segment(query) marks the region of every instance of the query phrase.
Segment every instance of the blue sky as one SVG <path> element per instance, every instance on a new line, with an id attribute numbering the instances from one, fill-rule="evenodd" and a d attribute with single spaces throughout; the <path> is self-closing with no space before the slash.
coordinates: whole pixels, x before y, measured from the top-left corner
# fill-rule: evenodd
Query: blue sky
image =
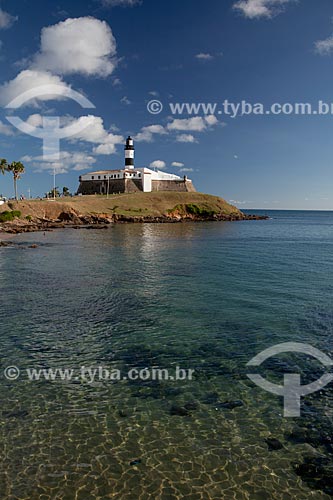
<path id="1" fill-rule="evenodd" d="M 1 76 L 0 87 L 0 157 L 24 162 L 27 170 L 19 184 L 19 191 L 26 195 L 30 187 L 32 195 L 42 195 L 52 187 L 52 170 L 57 169 L 57 186 L 67 186 L 74 192 L 78 186 L 78 175 L 93 170 L 123 167 L 123 138 L 130 133 L 136 138 L 136 166 L 148 166 L 157 160 L 166 171 L 190 176 L 200 191 L 219 195 L 237 204 L 240 208 L 333 209 L 333 116 L 239 116 L 235 118 L 219 115 L 194 117 L 187 114 L 172 116 L 169 102 L 221 103 L 226 99 L 235 103 L 244 100 L 269 106 L 274 103 L 308 102 L 316 106 L 318 101 L 333 102 L 333 5 L 331 0 L 243 0 L 169 1 L 137 0 L 60 0 L 56 2 L 49 0 L 3 0 L 0 5 Z M 61 160 L 42 159 L 42 140 L 17 131 L 6 118 L 13 114 L 39 128 L 44 116 L 61 116 L 63 125 L 85 123 L 85 130 L 61 141 Z M 17 110 L 3 109 L 12 99 L 35 86 L 54 84 L 80 92 L 95 105 L 95 109 L 85 109 L 63 95 L 31 100 Z M 0 193 L 13 196 L 12 180 L 8 174 L 0 178 Z M 147 104 L 152 98 L 161 101 L 164 107 L 161 113 L 152 116 L 147 110 Z"/>

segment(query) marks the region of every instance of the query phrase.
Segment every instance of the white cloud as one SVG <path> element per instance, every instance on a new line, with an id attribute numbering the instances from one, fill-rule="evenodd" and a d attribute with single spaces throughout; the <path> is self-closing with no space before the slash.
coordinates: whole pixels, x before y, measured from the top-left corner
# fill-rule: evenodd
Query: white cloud
<path id="1" fill-rule="evenodd" d="M 191 168 L 182 168 L 178 171 L 180 172 L 184 172 L 183 173 L 187 172 L 191 172 L 195 171 Z"/>
<path id="2" fill-rule="evenodd" d="M 184 119 L 175 119 L 167 125 L 168 130 L 185 131 L 195 131 L 199 132 L 203 131 L 206 127 L 206 123 L 202 117 L 192 117 L 194 118 Z"/>
<path id="3" fill-rule="evenodd" d="M 124 143 L 124 137 L 120 135 L 115 135 L 109 132 L 101 144 L 93 149 L 93 152 L 96 154 L 106 155 L 113 154 L 116 152 L 116 146 Z"/>
<path id="4" fill-rule="evenodd" d="M 112 82 L 112 85 L 115 87 L 120 87 L 122 84 L 121 80 L 119 78 L 115 78 Z"/>
<path id="5" fill-rule="evenodd" d="M 100 145 L 93 148 L 93 153 L 99 155 L 108 155 L 113 154 L 116 152 L 116 148 L 114 144 L 110 143 L 103 143 L 105 144 L 100 144 Z"/>
<path id="6" fill-rule="evenodd" d="M 23 70 L 14 79 L 0 86 L 0 104 L 4 106 L 10 103 L 13 99 L 30 90 L 40 86 L 51 85 L 58 85 L 59 95 L 42 95 L 37 99 L 44 101 L 55 99 L 59 100 L 65 98 L 68 93 L 69 85 L 65 84 L 60 77 L 44 71 L 30 70 Z M 36 101 L 29 100 L 25 105 L 36 105 Z"/>
<path id="7" fill-rule="evenodd" d="M 104 142 L 108 134 L 104 127 L 103 118 L 92 115 L 88 115 L 86 116 L 82 116 L 76 119 L 71 119 L 68 124 L 73 128 L 74 132 L 71 138 L 86 141 L 92 143 L 100 143 Z"/>
<path id="8" fill-rule="evenodd" d="M 105 21 L 101 21 L 92 17 L 83 17 L 79 18 L 70 18 L 55 25 L 43 28 L 41 34 L 41 44 L 39 53 L 34 58 L 33 63 L 33 67 L 39 70 L 49 70 L 55 73 L 62 74 L 67 74 L 80 73 L 86 75 L 109 76 L 113 71 L 117 63 L 116 54 L 116 41 L 109 26 Z"/>
<path id="9" fill-rule="evenodd" d="M 111 133 L 104 128 L 103 118 L 92 115 L 88 115 L 77 118 L 69 117 L 71 116 L 62 117 L 61 122 L 61 128 L 65 126 L 70 126 L 72 133 L 67 139 L 72 142 L 79 141 L 83 141 L 88 143 L 97 144 L 92 151 L 96 154 L 114 154 L 116 151 L 116 146 L 124 143 L 125 139 L 122 135 L 118 135 Z M 43 124 L 43 116 L 39 114 L 33 114 L 28 117 L 27 123 L 35 127 L 41 127 Z"/>
<path id="10" fill-rule="evenodd" d="M 331 55 L 329 54 L 333 53 L 333 35 L 326 39 L 318 41 L 315 43 L 315 47 L 317 52 L 322 55 Z"/>
<path id="11" fill-rule="evenodd" d="M 176 141 L 178 142 L 185 143 L 196 143 L 198 142 L 196 138 L 193 135 L 189 134 L 181 134 L 176 137 Z"/>
<path id="12" fill-rule="evenodd" d="M 213 126 L 218 124 L 218 120 L 215 115 L 209 115 L 205 117 L 205 119 L 206 123 L 210 126 Z"/>
<path id="13" fill-rule="evenodd" d="M 154 97 L 159 97 L 159 92 L 155 91 L 150 91 L 149 94 Z"/>
<path id="14" fill-rule="evenodd" d="M 245 200 L 243 201 L 236 200 L 229 200 L 229 202 L 235 205 L 241 205 L 249 203 L 252 203 Z"/>
<path id="15" fill-rule="evenodd" d="M 246 17 L 251 19 L 260 18 L 270 18 L 278 14 L 283 10 L 283 6 L 288 3 L 295 1 L 296 0 L 239 0 L 234 4 L 233 8 L 239 11 Z"/>
<path id="16" fill-rule="evenodd" d="M 136 5 L 138 5 L 142 3 L 142 0 L 101 0 L 103 5 L 109 7 L 114 7 L 118 6 L 125 7 L 132 7 Z"/>
<path id="17" fill-rule="evenodd" d="M 172 166 L 175 167 L 180 168 L 184 167 L 184 164 L 180 162 L 172 162 Z"/>
<path id="18" fill-rule="evenodd" d="M 131 104 L 131 101 L 127 98 L 129 97 L 125 96 L 123 97 L 122 97 L 120 101 L 122 104 L 129 105 Z"/>
<path id="19" fill-rule="evenodd" d="M 152 142 L 153 140 L 153 136 L 154 134 L 159 135 L 163 135 L 167 134 L 167 132 L 162 125 L 151 125 L 149 126 L 143 127 L 139 133 L 134 137 L 134 140 L 138 142 Z"/>
<path id="20" fill-rule="evenodd" d="M 53 160 L 51 155 L 46 162 L 44 156 L 34 156 L 36 157 L 26 156 L 22 157 L 21 161 L 25 163 L 30 163 L 36 173 L 38 173 L 46 171 L 51 173 L 55 170 L 56 174 L 64 174 L 71 170 L 79 171 L 89 169 L 97 160 L 92 156 L 82 152 L 71 152 L 61 151 L 59 160 Z"/>
<path id="21" fill-rule="evenodd" d="M 10 136 L 14 135 L 14 133 L 13 129 L 9 126 L 5 124 L 0 120 L 0 133 L 1 135 Z"/>
<path id="22" fill-rule="evenodd" d="M 165 135 L 171 132 L 188 131 L 197 132 L 201 132 L 205 131 L 219 123 L 217 119 L 214 115 L 210 115 L 203 117 L 198 117 L 198 116 L 186 119 L 174 119 L 168 123 L 166 127 L 157 124 L 144 127 L 141 130 L 134 138 L 136 142 L 152 142 L 154 139 L 154 135 Z M 194 136 L 189 134 L 181 134 L 176 137 L 177 142 L 197 142 Z"/>
<path id="23" fill-rule="evenodd" d="M 116 151 L 116 146 L 124 143 L 125 138 L 121 135 L 117 135 L 109 132 L 104 128 L 103 118 L 92 115 L 84 116 L 77 119 L 73 119 L 68 123 L 73 129 L 74 131 L 73 135 L 68 139 L 73 140 L 78 140 L 90 143 L 99 144 L 92 150 L 96 154 L 114 154 Z M 76 128 L 77 132 L 75 132 Z"/>
<path id="24" fill-rule="evenodd" d="M 36 99 L 44 101 L 54 99 L 58 100 L 68 96 L 68 91 L 71 87 L 65 83 L 59 75 L 77 73 L 88 75 L 107 76 L 112 73 L 117 63 L 116 54 L 116 42 L 111 30 L 107 23 L 91 17 L 81 17 L 83 18 L 68 19 L 55 25 L 43 28 L 41 34 L 41 43 L 39 52 L 30 61 L 26 59 L 24 63 L 29 68 L 22 71 L 12 80 L 0 86 L 0 104 L 5 105 L 20 95 L 39 86 L 52 85 L 57 85 L 61 95 L 50 95 L 40 96 Z M 36 100 L 28 102 L 29 105 L 36 105 Z"/>
<path id="25" fill-rule="evenodd" d="M 216 125 L 218 122 L 217 118 L 213 115 L 209 115 L 204 117 L 200 117 L 198 116 L 187 119 L 175 119 L 167 125 L 168 130 L 185 131 L 190 131 L 201 132 L 205 130 L 210 126 Z"/>
<path id="26" fill-rule="evenodd" d="M 195 58 L 202 61 L 209 61 L 214 59 L 214 56 L 212 54 L 208 53 L 199 53 L 195 55 Z"/>
<path id="27" fill-rule="evenodd" d="M 30 115 L 26 121 L 28 124 L 34 127 L 41 127 L 43 124 L 43 119 L 42 115 L 38 114 L 32 114 L 34 115 Z"/>
<path id="28" fill-rule="evenodd" d="M 13 16 L 6 12 L 1 8 L 0 9 L 0 29 L 7 29 L 11 27 L 18 18 L 18 17 Z"/>
<path id="29" fill-rule="evenodd" d="M 154 161 L 150 164 L 150 166 L 151 168 L 162 169 L 166 168 L 166 163 L 164 161 L 160 160 L 156 160 Z"/>

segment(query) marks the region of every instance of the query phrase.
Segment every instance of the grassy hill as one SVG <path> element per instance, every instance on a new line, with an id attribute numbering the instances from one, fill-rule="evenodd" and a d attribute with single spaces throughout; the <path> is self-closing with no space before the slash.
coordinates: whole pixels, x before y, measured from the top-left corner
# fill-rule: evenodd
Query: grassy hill
<path id="1" fill-rule="evenodd" d="M 218 215 L 237 215 L 242 214 L 238 209 L 219 197 L 200 193 L 158 192 L 152 193 L 142 193 L 111 195 L 108 199 L 104 196 L 83 196 L 53 200 L 32 200 L 13 202 L 0 206 L 0 212 L 7 210 L 20 210 L 23 218 L 28 216 L 42 218 L 57 219 L 61 212 L 73 211 L 80 216 L 99 214 L 111 215 L 140 216 L 158 217 L 167 215 L 204 214 L 212 213 Z"/>

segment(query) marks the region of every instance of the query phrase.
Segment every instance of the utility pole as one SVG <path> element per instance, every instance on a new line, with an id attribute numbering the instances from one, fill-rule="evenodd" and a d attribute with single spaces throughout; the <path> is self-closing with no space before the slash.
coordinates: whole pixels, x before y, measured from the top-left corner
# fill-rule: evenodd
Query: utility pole
<path id="1" fill-rule="evenodd" d="M 55 201 L 56 197 L 56 171 L 54 166 L 53 173 L 53 198 Z"/>

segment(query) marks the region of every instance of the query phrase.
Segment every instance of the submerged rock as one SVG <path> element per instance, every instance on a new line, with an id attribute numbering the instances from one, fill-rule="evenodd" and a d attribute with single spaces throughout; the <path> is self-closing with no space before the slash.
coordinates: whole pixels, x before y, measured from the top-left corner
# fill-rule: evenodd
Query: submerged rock
<path id="1" fill-rule="evenodd" d="M 173 415 L 180 416 L 190 416 L 190 410 L 184 407 L 185 406 L 172 405 L 170 409 L 170 415 L 175 416 Z"/>
<path id="2" fill-rule="evenodd" d="M 277 439 L 275 438 L 266 438 L 265 441 L 268 447 L 269 451 L 275 451 L 280 450 L 284 448 L 283 444 Z"/>
<path id="3" fill-rule="evenodd" d="M 295 427 L 292 431 L 286 434 L 285 437 L 291 442 L 295 444 L 302 444 L 307 442 L 308 438 L 307 433 L 307 429 L 302 427 Z"/>
<path id="4" fill-rule="evenodd" d="M 218 402 L 219 398 L 219 396 L 217 392 L 210 392 L 212 393 L 208 393 L 202 400 L 203 403 L 206 404 L 214 404 Z"/>
<path id="5" fill-rule="evenodd" d="M 231 409 L 229 410 L 235 409 L 235 408 L 244 406 L 244 405 L 243 401 L 239 400 L 234 400 L 236 401 L 228 401 L 217 403 L 215 406 L 220 409 Z"/>
<path id="6" fill-rule="evenodd" d="M 192 411 L 197 410 L 199 408 L 199 404 L 195 401 L 191 401 L 184 404 L 184 408 L 187 410 Z"/>
<path id="7" fill-rule="evenodd" d="M 315 427 L 311 425 L 307 427 L 295 427 L 290 433 L 286 435 L 286 438 L 293 443 L 296 444 L 308 443 L 309 444 L 316 448 L 323 446 L 329 453 L 333 453 L 333 446 L 332 427 L 320 428 Z"/>
<path id="8" fill-rule="evenodd" d="M 294 469 L 295 473 L 306 483 L 313 489 L 320 490 L 324 492 L 329 495 L 333 496 L 333 462 L 331 458 L 327 457 L 318 458 L 310 457 L 305 457 L 304 462 L 300 464 L 295 464 Z"/>
<path id="9" fill-rule="evenodd" d="M 142 461 L 141 459 L 136 459 L 130 462 L 130 466 L 133 466 L 138 465 L 143 462 Z"/>
<path id="10" fill-rule="evenodd" d="M 128 412 L 127 414 L 124 410 L 120 410 L 119 409 L 118 414 L 121 418 L 127 418 L 128 416 Z"/>
<path id="11" fill-rule="evenodd" d="M 16 411 L 4 411 L 2 412 L 2 416 L 6 418 L 23 418 L 29 415 L 28 411 L 24 410 L 18 410 Z"/>

